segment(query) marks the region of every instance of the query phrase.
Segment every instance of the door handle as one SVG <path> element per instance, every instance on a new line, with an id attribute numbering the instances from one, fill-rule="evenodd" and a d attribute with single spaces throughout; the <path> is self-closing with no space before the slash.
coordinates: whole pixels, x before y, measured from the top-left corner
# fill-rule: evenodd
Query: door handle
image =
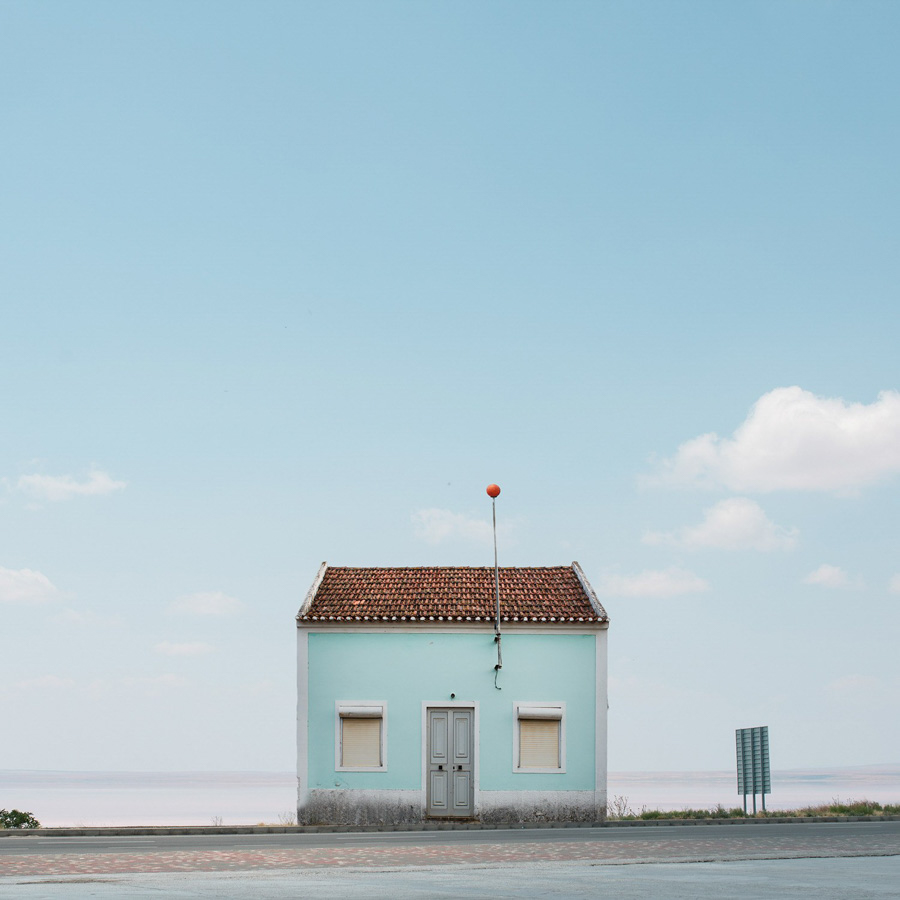
<path id="1" fill-rule="evenodd" d="M 438 765 L 438 769 L 439 771 L 443 771 L 443 765 Z"/>
<path id="2" fill-rule="evenodd" d="M 459 771 L 462 771 L 463 767 L 462 765 L 457 765 L 456 769 Z"/>

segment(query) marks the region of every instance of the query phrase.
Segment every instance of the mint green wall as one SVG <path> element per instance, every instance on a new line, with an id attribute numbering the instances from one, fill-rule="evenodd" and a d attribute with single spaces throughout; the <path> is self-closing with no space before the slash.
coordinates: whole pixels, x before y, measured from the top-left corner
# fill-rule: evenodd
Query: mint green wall
<path id="1" fill-rule="evenodd" d="M 456 693 L 455 702 L 480 701 L 480 790 L 594 790 L 595 684 L 595 635 L 539 635 L 512 633 L 502 635 L 503 665 L 499 678 L 500 691 L 494 688 L 495 645 L 491 634 L 407 632 L 387 633 L 309 633 L 309 788 L 421 789 L 422 755 L 422 701 L 438 706 Z M 566 772 L 562 774 L 513 774 L 513 701 L 566 702 Z M 388 706 L 387 772 L 335 772 L 335 701 L 386 701 Z"/>

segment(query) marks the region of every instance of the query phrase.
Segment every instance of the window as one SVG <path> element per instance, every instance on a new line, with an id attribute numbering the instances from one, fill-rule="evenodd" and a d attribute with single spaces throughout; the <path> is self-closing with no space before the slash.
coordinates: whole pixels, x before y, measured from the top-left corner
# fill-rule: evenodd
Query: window
<path id="1" fill-rule="evenodd" d="M 335 766 L 336 770 L 355 771 L 386 771 L 386 726 L 386 704 L 369 702 L 338 702 L 337 707 L 335 745 Z"/>
<path id="2" fill-rule="evenodd" d="M 514 772 L 524 772 L 561 773 L 565 771 L 565 704 L 543 704 L 519 702 L 514 705 L 515 720 L 514 725 Z"/>

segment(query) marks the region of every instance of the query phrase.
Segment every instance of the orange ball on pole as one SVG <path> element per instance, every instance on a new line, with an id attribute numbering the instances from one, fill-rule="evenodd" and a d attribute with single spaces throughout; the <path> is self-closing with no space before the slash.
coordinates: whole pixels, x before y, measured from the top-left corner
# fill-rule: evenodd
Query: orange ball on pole
<path id="1" fill-rule="evenodd" d="M 486 489 L 487 494 L 492 498 L 496 498 L 500 494 L 501 490 L 497 484 L 491 483 Z"/>

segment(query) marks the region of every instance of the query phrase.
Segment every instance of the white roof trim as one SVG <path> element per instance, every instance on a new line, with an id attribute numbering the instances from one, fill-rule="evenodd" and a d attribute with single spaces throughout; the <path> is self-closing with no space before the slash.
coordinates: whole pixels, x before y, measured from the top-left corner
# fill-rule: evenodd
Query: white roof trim
<path id="1" fill-rule="evenodd" d="M 579 581 L 594 611 L 599 619 L 608 621 L 608 616 L 605 610 L 577 561 L 572 561 L 572 569 Z"/>
<path id="2" fill-rule="evenodd" d="M 298 620 L 297 627 L 310 632 L 330 632 L 346 634 L 381 633 L 415 633 L 446 634 L 450 633 L 471 634 L 493 634 L 493 624 L 488 618 L 479 623 L 451 622 L 440 623 L 427 621 L 399 622 L 368 620 L 370 621 L 330 620 L 320 618 L 316 620 L 304 619 Z M 556 622 L 510 622 L 504 625 L 504 633 L 538 634 L 591 634 L 608 629 L 608 622 L 594 619 L 590 621 Z"/>
<path id="3" fill-rule="evenodd" d="M 308 611 L 327 570 L 327 562 L 323 561 L 312 584 L 309 589 L 297 615 L 298 621 Z"/>

